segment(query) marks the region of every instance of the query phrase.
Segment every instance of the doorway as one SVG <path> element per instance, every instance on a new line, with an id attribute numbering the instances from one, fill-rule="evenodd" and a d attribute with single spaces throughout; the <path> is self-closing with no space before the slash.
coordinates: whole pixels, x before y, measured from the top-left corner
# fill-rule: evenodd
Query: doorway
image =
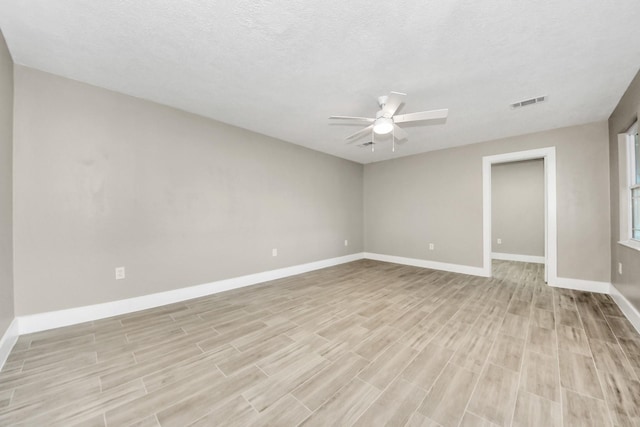
<path id="1" fill-rule="evenodd" d="M 498 276 L 497 267 L 505 267 L 510 264 L 499 261 L 514 261 L 522 263 L 534 263 L 526 267 L 529 271 L 538 271 L 537 275 L 544 277 L 544 253 L 544 159 L 533 159 L 514 162 L 493 164 L 491 173 L 492 189 L 492 247 L 491 251 L 492 265 L 492 275 Z"/>
<path id="2" fill-rule="evenodd" d="M 491 254 L 492 250 L 492 180 L 491 173 L 493 165 L 529 160 L 542 159 L 544 166 L 544 249 L 545 281 L 551 285 L 555 284 L 557 276 L 557 237 L 556 214 L 556 172 L 555 147 L 544 148 L 483 157 L 483 265 L 484 275 L 491 278 L 492 274 Z"/>

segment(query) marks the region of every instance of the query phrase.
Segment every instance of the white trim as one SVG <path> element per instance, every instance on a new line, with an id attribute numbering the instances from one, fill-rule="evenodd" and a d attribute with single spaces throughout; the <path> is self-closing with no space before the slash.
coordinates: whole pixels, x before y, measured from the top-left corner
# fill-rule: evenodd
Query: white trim
<path id="1" fill-rule="evenodd" d="M 636 121 L 626 132 L 618 135 L 618 158 L 619 180 L 619 215 L 620 233 L 619 238 L 621 242 L 630 242 L 624 246 L 627 246 L 635 249 L 640 247 L 640 242 L 633 240 L 633 214 L 632 191 L 640 185 L 635 183 L 635 136 L 638 132 L 638 121 Z"/>
<path id="2" fill-rule="evenodd" d="M 556 166 L 555 147 L 544 148 L 489 156 L 484 156 L 482 160 L 483 190 L 483 262 L 484 276 L 491 277 L 491 168 L 493 164 L 544 158 L 545 188 L 545 257 L 546 263 L 545 274 L 548 283 L 556 283 L 557 275 L 557 231 Z"/>
<path id="3" fill-rule="evenodd" d="M 457 264 L 453 264 L 427 260 L 418 259 L 388 255 L 364 252 L 364 258 L 374 260 L 393 263 L 413 266 L 451 272 L 478 276 L 487 277 L 483 268 Z"/>
<path id="4" fill-rule="evenodd" d="M 252 285 L 263 282 L 282 278 L 358 260 L 363 259 L 363 252 L 350 255 L 313 262 L 269 271 L 227 279 L 214 282 L 121 300 L 87 306 L 17 317 L 20 335 L 81 323 L 152 308 Z"/>
<path id="5" fill-rule="evenodd" d="M 626 317 L 632 324 L 636 330 L 640 333 L 640 311 L 633 306 L 619 291 L 615 286 L 611 285 L 610 289 L 612 289 L 610 293 L 613 299 Z"/>
<path id="6" fill-rule="evenodd" d="M 14 318 L 7 329 L 4 334 L 0 339 L 0 370 L 2 369 L 10 353 L 18 339 L 19 335 L 19 323 L 16 318 Z"/>
<path id="7" fill-rule="evenodd" d="M 579 279 L 557 277 L 554 282 L 549 282 L 549 285 L 555 287 L 589 292 L 609 294 L 612 286 L 610 282 L 603 282 Z"/>
<path id="8" fill-rule="evenodd" d="M 491 258 L 493 259 L 511 261 L 534 263 L 544 264 L 545 260 L 544 256 L 523 255 L 519 254 L 513 254 L 501 253 L 491 252 Z"/>
<path id="9" fill-rule="evenodd" d="M 151 308 L 239 288 L 358 260 L 365 258 L 368 259 L 478 276 L 488 277 L 484 268 L 388 255 L 364 252 L 265 272 L 248 275 L 170 291 L 106 303 L 32 315 L 16 317 L 0 340 L 0 370 L 20 335 L 71 325 Z M 640 331 L 640 314 L 618 290 L 609 283 L 569 278 L 556 278 L 555 282 L 549 282 L 551 286 L 598 293 L 611 293 L 614 300 L 637 330 Z"/>
<path id="10" fill-rule="evenodd" d="M 630 136 L 628 133 L 618 134 L 618 158 L 619 180 L 619 236 L 620 241 L 626 241 L 630 240 L 631 236 L 632 220 L 631 216 L 632 210 L 629 189 L 629 185 L 631 181 L 631 165 L 629 145 Z"/>
<path id="11" fill-rule="evenodd" d="M 619 241 L 618 244 L 635 250 L 640 251 L 640 241 L 634 240 L 627 240 L 625 241 Z"/>

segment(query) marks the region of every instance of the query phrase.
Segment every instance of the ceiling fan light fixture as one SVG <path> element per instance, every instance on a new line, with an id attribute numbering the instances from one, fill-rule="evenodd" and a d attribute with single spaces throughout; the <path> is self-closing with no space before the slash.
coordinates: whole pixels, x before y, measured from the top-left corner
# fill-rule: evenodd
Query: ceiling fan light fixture
<path id="1" fill-rule="evenodd" d="M 383 135 L 390 133 L 393 129 L 393 120 L 389 118 L 382 117 L 377 119 L 373 128 L 373 130 L 376 134 Z"/>

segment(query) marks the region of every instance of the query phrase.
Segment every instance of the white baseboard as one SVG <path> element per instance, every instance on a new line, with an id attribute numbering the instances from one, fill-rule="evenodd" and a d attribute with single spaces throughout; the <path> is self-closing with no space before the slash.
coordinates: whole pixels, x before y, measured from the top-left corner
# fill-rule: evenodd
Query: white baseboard
<path id="1" fill-rule="evenodd" d="M 611 285 L 611 296 L 626 317 L 632 324 L 636 330 L 640 333 L 640 311 L 633 306 L 619 291 L 615 286 Z"/>
<path id="2" fill-rule="evenodd" d="M 101 319 L 157 307 L 247 286 L 304 273 L 315 270 L 358 260 L 365 258 L 382 261 L 486 277 L 484 270 L 480 267 L 475 267 L 393 256 L 369 253 L 358 253 L 265 272 L 222 280 L 205 284 L 137 297 L 93 305 L 16 317 L 19 334 L 27 334 Z"/>
<path id="3" fill-rule="evenodd" d="M 611 291 L 611 283 L 607 282 L 592 281 L 588 280 L 558 277 L 555 282 L 549 284 L 550 286 L 581 291 L 599 293 L 609 294 Z"/>
<path id="4" fill-rule="evenodd" d="M 0 341 L 0 367 L 13 347 L 19 335 L 57 328 L 129 313 L 187 300 L 291 276 L 362 259 L 368 259 L 464 274 L 487 277 L 487 273 L 482 267 L 478 267 L 364 252 L 249 275 L 148 295 L 105 303 L 37 314 L 16 317 Z M 558 277 L 556 282 L 549 285 L 553 286 L 584 291 L 603 293 L 617 292 L 610 283 Z M 640 317 L 630 304 L 625 298 L 627 308 L 621 308 L 631 321 L 635 312 L 638 320 L 633 324 L 638 327 Z M 618 291 L 616 299 L 624 298 Z"/>
<path id="5" fill-rule="evenodd" d="M 481 267 L 476 267 L 456 264 L 452 264 L 433 261 L 388 255 L 364 252 L 364 258 L 368 259 L 413 266 L 432 269 L 452 272 L 477 276 L 488 277 L 486 271 Z"/>
<path id="6" fill-rule="evenodd" d="M 544 264 L 546 259 L 542 256 L 525 255 L 515 254 L 499 253 L 491 252 L 491 258 L 493 259 L 511 261 L 534 263 Z"/>
<path id="7" fill-rule="evenodd" d="M 105 303 L 17 317 L 20 335 L 101 319 L 183 301 L 286 277 L 362 259 L 364 258 L 363 252 L 350 255 L 313 262 L 259 273 L 227 279 L 209 283 L 137 297 Z"/>
<path id="8" fill-rule="evenodd" d="M 0 339 L 0 370 L 1 370 L 15 344 L 18 340 L 19 334 L 18 320 L 14 318 L 2 337 Z"/>

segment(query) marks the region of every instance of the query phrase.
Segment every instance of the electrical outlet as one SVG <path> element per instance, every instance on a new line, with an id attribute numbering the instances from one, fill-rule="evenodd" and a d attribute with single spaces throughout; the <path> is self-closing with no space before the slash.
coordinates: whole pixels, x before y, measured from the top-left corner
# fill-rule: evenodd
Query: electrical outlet
<path id="1" fill-rule="evenodd" d="M 618 264 L 618 271 L 619 275 L 622 275 L 622 264 L 620 261 Z"/>
<path id="2" fill-rule="evenodd" d="M 500 238 L 497 239 L 497 244 L 502 244 L 502 239 Z"/>
<path id="3" fill-rule="evenodd" d="M 115 268 L 115 279 L 118 280 L 125 279 L 125 267 L 119 267 Z"/>
<path id="4" fill-rule="evenodd" d="M 273 248 L 272 251 L 272 256 L 275 257 L 278 255 L 278 251 L 277 248 Z"/>
<path id="5" fill-rule="evenodd" d="M 435 245 L 433 243 L 429 243 L 429 250 L 433 250 L 435 249 Z"/>
<path id="6" fill-rule="evenodd" d="M 348 246 L 348 240 L 345 239 L 344 241 L 344 245 L 345 247 Z"/>

